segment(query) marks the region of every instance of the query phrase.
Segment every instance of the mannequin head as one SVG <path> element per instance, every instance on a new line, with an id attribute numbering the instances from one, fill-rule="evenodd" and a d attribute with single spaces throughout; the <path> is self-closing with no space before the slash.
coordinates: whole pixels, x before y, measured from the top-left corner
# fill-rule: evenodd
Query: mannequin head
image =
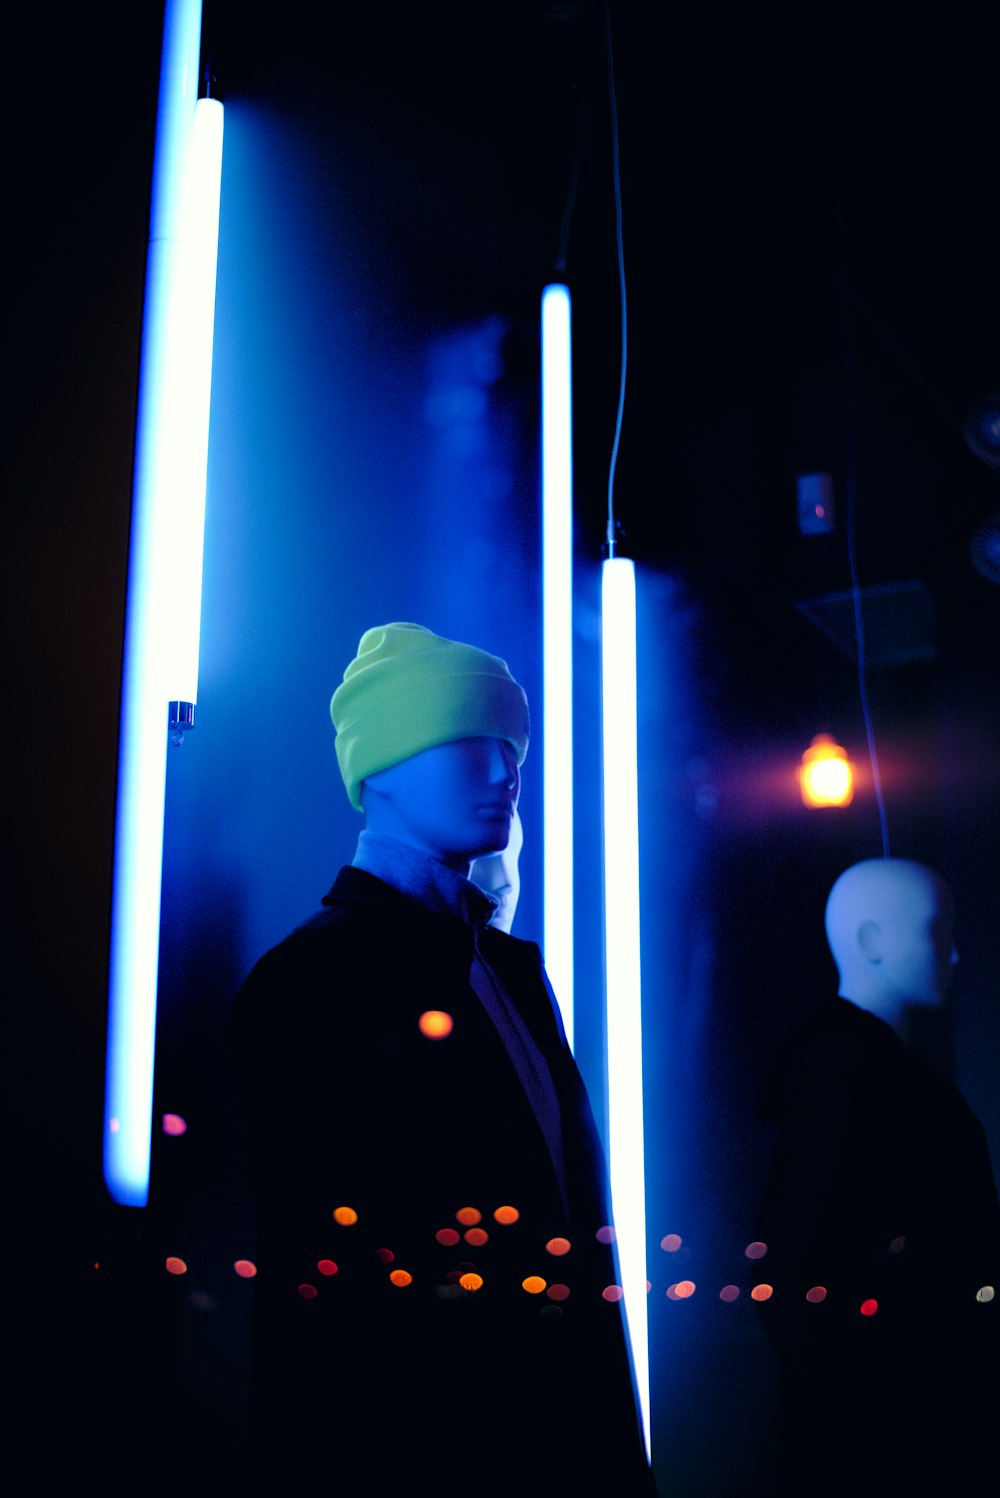
<path id="1" fill-rule="evenodd" d="M 958 957 L 953 944 L 953 901 L 947 885 L 933 870 L 919 863 L 898 859 L 871 859 L 852 866 L 841 875 L 832 888 L 826 907 L 826 934 L 840 977 L 839 994 L 882 1018 L 901 1034 L 905 1033 L 912 1009 L 939 1006 L 945 1002 Z"/>
<path id="2" fill-rule="evenodd" d="M 509 934 L 511 929 L 519 895 L 520 883 L 518 862 L 523 842 L 523 831 L 519 815 L 515 808 L 510 830 L 510 836 L 506 849 L 475 860 L 470 871 L 471 880 L 500 903 L 489 924 Z"/>
<path id="3" fill-rule="evenodd" d="M 472 861 L 502 852 L 508 846 L 520 788 L 520 775 L 516 751 L 504 738 L 470 737 L 438 744 L 363 779 L 360 796 L 369 830 L 388 836 L 430 855 L 468 877 Z"/>

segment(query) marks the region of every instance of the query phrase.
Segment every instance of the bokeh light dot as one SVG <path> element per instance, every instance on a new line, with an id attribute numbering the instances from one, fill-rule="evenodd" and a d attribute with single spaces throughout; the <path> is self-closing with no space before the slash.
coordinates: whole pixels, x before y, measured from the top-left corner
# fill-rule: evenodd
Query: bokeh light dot
<path id="1" fill-rule="evenodd" d="M 335 1208 L 332 1215 L 334 1219 L 339 1225 L 347 1227 L 355 1225 L 358 1220 L 358 1214 L 356 1210 L 349 1206 L 343 1205 Z"/>
<path id="2" fill-rule="evenodd" d="M 543 1293 L 547 1287 L 547 1283 L 541 1276 L 533 1275 L 529 1275 L 522 1282 L 522 1287 L 528 1294 L 537 1295 Z"/>
<path id="3" fill-rule="evenodd" d="M 763 1302 L 769 1300 L 773 1294 L 773 1288 L 770 1284 L 762 1283 L 753 1287 L 751 1291 L 751 1298 L 757 1302 Z"/>
<path id="4" fill-rule="evenodd" d="M 375 1255 L 378 1261 L 384 1265 L 392 1264 L 395 1259 L 395 1254 L 391 1249 L 382 1247 L 375 1250 Z"/>
<path id="5" fill-rule="evenodd" d="M 571 1292 L 570 1287 L 561 1283 L 554 1283 L 547 1287 L 546 1294 L 551 1300 L 561 1302 L 568 1298 Z"/>
<path id="6" fill-rule="evenodd" d="M 466 1242 L 473 1246 L 481 1246 L 488 1242 L 489 1238 L 488 1232 L 484 1229 L 480 1227 L 473 1227 L 465 1231 L 463 1235 Z"/>
<path id="7" fill-rule="evenodd" d="M 520 1212 L 512 1205 L 507 1204 L 497 1207 L 493 1214 L 495 1220 L 502 1225 L 511 1225 L 519 1220 Z"/>
<path id="8" fill-rule="evenodd" d="M 178 1137 L 186 1133 L 188 1125 L 181 1115 L 173 1113 L 164 1113 L 161 1122 L 163 1132 L 169 1136 Z"/>
<path id="9" fill-rule="evenodd" d="M 976 1292 L 976 1300 L 981 1303 L 989 1303 L 994 1299 L 995 1293 L 995 1288 L 991 1285 L 984 1285 Z"/>
<path id="10" fill-rule="evenodd" d="M 720 1291 L 719 1298 L 726 1303 L 731 1303 L 735 1301 L 739 1298 L 740 1292 L 739 1288 L 735 1285 L 730 1284 L 723 1287 Z"/>
<path id="11" fill-rule="evenodd" d="M 759 1241 L 754 1241 L 747 1245 L 745 1251 L 745 1256 L 752 1260 L 759 1260 L 767 1254 L 767 1245 Z"/>
<path id="12" fill-rule="evenodd" d="M 245 1259 L 239 1259 L 234 1262 L 233 1268 L 238 1277 L 249 1279 L 256 1276 L 257 1272 L 256 1266 L 252 1261 Z"/>
<path id="13" fill-rule="evenodd" d="M 682 1245 L 682 1237 L 674 1232 L 666 1235 L 661 1239 L 660 1246 L 665 1252 L 672 1253 L 676 1252 Z"/>
<path id="14" fill-rule="evenodd" d="M 318 1291 L 316 1287 L 309 1283 L 302 1283 L 297 1287 L 299 1296 L 306 1300 L 312 1300 L 316 1299 L 318 1295 Z"/>
<path id="15" fill-rule="evenodd" d="M 458 1282 L 463 1289 L 472 1292 L 478 1291 L 482 1286 L 484 1282 L 482 1276 L 474 1272 L 467 1272 L 461 1275 Z"/>
<path id="16" fill-rule="evenodd" d="M 188 1267 L 186 1263 L 182 1258 L 175 1256 L 168 1256 L 165 1261 L 165 1267 L 168 1273 L 175 1275 L 182 1275 L 186 1273 Z"/>
<path id="17" fill-rule="evenodd" d="M 609 1302 L 616 1302 L 622 1299 L 624 1293 L 622 1287 L 615 1284 L 613 1284 L 606 1287 L 602 1292 L 602 1298 Z"/>
<path id="18" fill-rule="evenodd" d="M 827 1289 L 823 1286 L 817 1285 L 808 1290 L 805 1297 L 807 1301 L 813 1304 L 818 1304 L 823 1302 L 827 1296 Z"/>
<path id="19" fill-rule="evenodd" d="M 330 1277 L 338 1273 L 338 1266 L 335 1261 L 325 1258 L 317 1261 L 317 1269 L 320 1274 L 326 1277 Z"/>
<path id="20" fill-rule="evenodd" d="M 456 1244 L 460 1241 L 460 1235 L 457 1230 L 449 1227 L 440 1229 L 435 1234 L 436 1241 L 443 1246 L 452 1246 Z"/>
<path id="21" fill-rule="evenodd" d="M 872 1298 L 868 1298 L 860 1305 L 860 1312 L 862 1316 L 869 1317 L 874 1316 L 878 1310 L 878 1303 L 876 1299 Z"/>
<path id="22" fill-rule="evenodd" d="M 455 1214 L 457 1220 L 464 1226 L 474 1226 L 480 1223 L 482 1219 L 482 1213 L 475 1207 L 467 1206 L 459 1209 Z"/>
<path id="23" fill-rule="evenodd" d="M 674 1286 L 676 1298 L 681 1299 L 687 1299 L 694 1295 L 696 1288 L 695 1282 L 688 1280 L 682 1280 Z"/>
<path id="24" fill-rule="evenodd" d="M 451 1034 L 454 1027 L 454 1021 L 451 1015 L 445 1011 L 429 1010 L 419 1015 L 418 1026 L 422 1034 L 427 1038 L 437 1040 L 446 1038 Z"/>
<path id="25" fill-rule="evenodd" d="M 892 1239 L 889 1245 L 889 1252 L 895 1254 L 902 1252 L 906 1244 L 906 1240 L 905 1236 L 899 1236 Z"/>
<path id="26" fill-rule="evenodd" d="M 546 1250 L 549 1254 L 557 1257 L 566 1255 L 570 1252 L 571 1244 L 569 1240 L 563 1237 L 553 1237 L 545 1244 Z"/>
<path id="27" fill-rule="evenodd" d="M 394 1286 L 402 1288 L 409 1286 L 412 1282 L 413 1277 L 408 1271 L 401 1269 L 396 1269 L 391 1272 L 389 1277 L 391 1282 Z"/>
<path id="28" fill-rule="evenodd" d="M 595 1235 L 597 1241 L 603 1244 L 609 1244 L 615 1241 L 615 1228 L 611 1225 L 606 1225 L 599 1228 Z"/>

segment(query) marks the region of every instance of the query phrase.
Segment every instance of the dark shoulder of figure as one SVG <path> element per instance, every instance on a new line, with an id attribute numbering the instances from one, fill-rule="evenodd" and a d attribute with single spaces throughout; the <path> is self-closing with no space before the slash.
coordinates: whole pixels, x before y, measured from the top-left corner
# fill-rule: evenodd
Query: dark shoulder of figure
<path id="1" fill-rule="evenodd" d="M 840 1090 L 863 1078 L 874 1069 L 878 1073 L 898 1060 L 904 1047 L 887 1024 L 846 999 L 835 997 L 824 1001 L 786 1037 L 779 1047 L 769 1071 L 759 1104 L 759 1116 L 766 1120 L 780 1118 L 791 1105 L 809 1094 L 817 1100 L 829 1089 Z"/>

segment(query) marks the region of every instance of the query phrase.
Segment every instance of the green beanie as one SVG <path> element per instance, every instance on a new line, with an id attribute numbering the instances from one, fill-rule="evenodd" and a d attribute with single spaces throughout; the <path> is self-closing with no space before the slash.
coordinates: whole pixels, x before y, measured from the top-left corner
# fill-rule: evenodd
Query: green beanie
<path id="1" fill-rule="evenodd" d="M 529 732 L 527 699 L 503 660 L 472 646 L 447 639 L 413 623 L 392 623 L 367 630 L 330 703 L 339 765 L 351 804 L 362 811 L 360 796 L 362 780 L 439 744 L 472 737 L 497 737 L 511 743 L 520 766 L 526 754 Z"/>

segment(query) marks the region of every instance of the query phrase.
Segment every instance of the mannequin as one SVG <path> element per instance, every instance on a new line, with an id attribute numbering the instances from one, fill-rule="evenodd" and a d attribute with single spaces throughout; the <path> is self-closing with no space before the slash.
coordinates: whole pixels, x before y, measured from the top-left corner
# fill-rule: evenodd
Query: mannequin
<path id="1" fill-rule="evenodd" d="M 757 1229 L 768 1255 L 755 1264 L 754 1279 L 773 1288 L 760 1310 L 782 1366 L 777 1493 L 975 1492 L 976 1450 L 964 1437 L 991 1407 L 987 1380 L 997 1368 L 994 1326 L 976 1294 L 1000 1272 L 1000 1209 L 985 1134 L 956 1088 L 904 1043 L 914 1011 L 945 1004 L 956 965 L 951 892 L 937 873 L 918 862 L 877 858 L 856 864 L 837 878 L 826 905 L 826 932 L 839 977 L 838 997 L 827 999 L 778 1052 L 762 1099 L 761 1113 L 779 1131 Z"/>
<path id="2" fill-rule="evenodd" d="M 500 852 L 478 858 L 474 861 L 469 878 L 499 903 L 489 923 L 494 928 L 510 934 L 520 891 L 519 859 L 523 844 L 523 828 L 516 808 L 511 823 L 509 840 L 506 848 Z"/>
<path id="3" fill-rule="evenodd" d="M 608 1212 L 604 1161 L 583 1084 L 563 1034 L 537 946 L 489 927 L 497 904 L 468 878 L 475 861 L 501 862 L 510 844 L 529 734 L 525 695 L 499 657 L 400 622 L 367 630 L 330 704 L 338 763 L 350 803 L 366 818 L 351 865 L 341 869 L 320 910 L 258 962 L 237 999 L 232 1033 L 246 1110 L 258 1218 L 253 1429 L 261 1447 L 254 1461 L 276 1490 L 311 1491 L 319 1473 L 375 1498 L 471 1482 L 483 1498 L 522 1492 L 582 1491 L 602 1462 L 617 1494 L 651 1493 L 623 1321 L 601 1296 L 615 1272 L 610 1250 L 596 1238 Z M 569 1286 L 573 1313 L 522 1286 L 532 1276 Z M 557 1238 L 573 1245 L 555 1275 L 546 1245 Z"/>

